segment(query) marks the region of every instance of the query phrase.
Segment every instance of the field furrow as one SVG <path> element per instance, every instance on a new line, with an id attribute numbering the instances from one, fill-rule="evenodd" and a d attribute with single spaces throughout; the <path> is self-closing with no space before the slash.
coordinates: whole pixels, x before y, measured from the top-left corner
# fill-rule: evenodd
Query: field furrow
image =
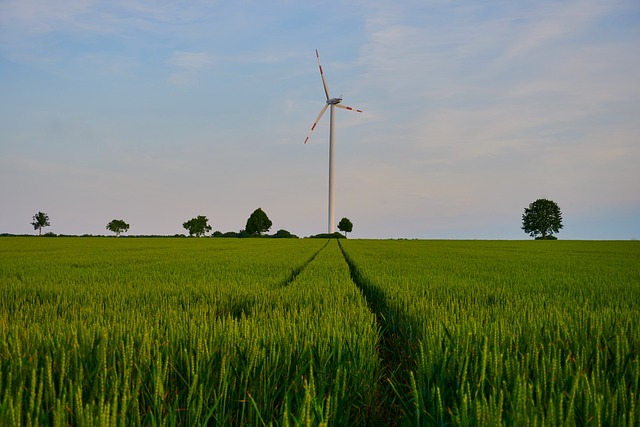
<path id="1" fill-rule="evenodd" d="M 640 246 L 635 242 L 559 242 L 543 246 L 535 242 L 405 242 L 345 241 L 342 245 L 356 281 L 379 314 L 388 346 L 386 359 L 398 364 L 390 377 L 401 407 L 402 418 L 407 424 L 497 425 L 569 425 L 582 424 L 633 425 L 638 422 L 640 351 Z"/>
<path id="2" fill-rule="evenodd" d="M 415 371 L 415 362 L 410 351 L 417 349 L 417 342 L 406 328 L 408 322 L 399 318 L 407 313 L 392 310 L 383 289 L 372 284 L 359 269 L 340 244 L 341 251 L 345 261 L 349 267 L 351 279 L 361 292 L 371 312 L 375 315 L 380 334 L 380 342 L 378 348 L 379 357 L 381 361 L 382 374 L 379 379 L 377 399 L 378 415 L 378 422 L 387 425 L 392 425 L 403 416 L 405 401 L 404 396 L 399 396 L 397 390 L 394 389 L 396 383 L 408 384 L 410 372 Z"/>
<path id="3" fill-rule="evenodd" d="M 532 242 L 394 241 L 286 239 L 0 238 L 0 426 L 283 425 L 637 425 L 640 418 L 640 246 L 635 242 Z"/>
<path id="4" fill-rule="evenodd" d="M 349 277 L 349 271 L 335 241 L 218 241 L 210 239 L 156 240 L 92 239 L 60 241 L 25 240 L 24 246 L 0 247 L 2 282 L 0 288 L 0 425 L 257 425 L 273 423 L 280 425 L 368 425 L 374 414 L 379 362 L 376 351 L 378 338 L 375 320 Z"/>

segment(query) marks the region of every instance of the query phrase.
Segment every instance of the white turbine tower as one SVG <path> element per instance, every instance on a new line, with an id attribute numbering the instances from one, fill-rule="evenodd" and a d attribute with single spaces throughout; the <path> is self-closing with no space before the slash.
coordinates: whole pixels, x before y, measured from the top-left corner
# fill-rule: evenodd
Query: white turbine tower
<path id="1" fill-rule="evenodd" d="M 329 184 L 328 217 L 328 234 L 334 233 L 335 229 L 334 200 L 334 114 L 334 107 L 337 107 L 357 112 L 362 112 L 361 110 L 352 108 L 341 104 L 342 98 L 330 98 L 328 87 L 326 82 L 320 62 L 318 51 L 316 50 L 316 54 L 326 97 L 326 103 L 321 110 L 304 142 L 306 144 L 316 126 L 328 107 L 330 106 L 330 126 L 329 149 Z"/>

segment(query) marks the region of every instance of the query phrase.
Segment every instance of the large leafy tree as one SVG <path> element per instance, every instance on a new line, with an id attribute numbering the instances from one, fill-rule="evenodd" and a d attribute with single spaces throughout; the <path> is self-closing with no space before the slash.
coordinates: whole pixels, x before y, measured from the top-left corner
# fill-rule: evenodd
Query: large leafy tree
<path id="1" fill-rule="evenodd" d="M 50 223 L 49 218 L 47 214 L 43 212 L 39 212 L 32 217 L 33 221 L 31 224 L 34 228 L 34 230 L 38 230 L 39 231 L 39 235 L 41 235 L 42 229 L 43 227 L 50 226 Z"/>
<path id="2" fill-rule="evenodd" d="M 115 233 L 118 238 L 122 232 L 127 232 L 130 227 L 130 225 L 123 220 L 119 219 L 114 219 L 107 224 L 106 229 L 110 231 Z"/>
<path id="3" fill-rule="evenodd" d="M 545 199 L 538 199 L 525 208 L 522 218 L 522 229 L 532 237 L 537 238 L 546 239 L 563 228 L 562 221 L 562 215 L 559 206 L 553 201 Z"/>
<path id="4" fill-rule="evenodd" d="M 248 219 L 245 228 L 246 233 L 252 236 L 257 235 L 261 235 L 261 233 L 266 232 L 270 229 L 272 225 L 272 221 L 268 217 L 266 213 L 260 208 L 257 208 L 251 215 Z"/>
<path id="5" fill-rule="evenodd" d="M 190 219 L 190 220 L 183 223 L 183 227 L 188 231 L 190 236 L 200 237 L 211 231 L 212 227 L 208 224 L 208 220 L 206 216 L 199 215 L 195 218 Z"/>
<path id="6" fill-rule="evenodd" d="M 346 234 L 347 233 L 352 232 L 353 226 L 352 222 L 347 218 L 345 217 L 339 221 L 338 225 L 338 229 Z"/>

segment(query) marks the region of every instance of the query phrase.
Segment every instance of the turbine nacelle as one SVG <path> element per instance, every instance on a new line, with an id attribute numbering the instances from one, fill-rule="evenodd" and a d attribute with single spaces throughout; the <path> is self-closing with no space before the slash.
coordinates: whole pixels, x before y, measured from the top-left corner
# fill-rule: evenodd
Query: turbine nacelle
<path id="1" fill-rule="evenodd" d="M 326 82 L 323 70 L 320 61 L 318 52 L 316 48 L 316 56 L 326 98 L 326 103 L 321 110 L 311 128 L 304 142 L 306 144 L 317 125 L 319 121 L 329 106 L 331 106 L 332 112 L 334 106 L 344 109 L 357 112 L 362 112 L 362 110 L 357 109 L 341 104 L 342 100 L 343 100 L 342 96 L 334 98 L 330 98 L 328 86 Z"/>

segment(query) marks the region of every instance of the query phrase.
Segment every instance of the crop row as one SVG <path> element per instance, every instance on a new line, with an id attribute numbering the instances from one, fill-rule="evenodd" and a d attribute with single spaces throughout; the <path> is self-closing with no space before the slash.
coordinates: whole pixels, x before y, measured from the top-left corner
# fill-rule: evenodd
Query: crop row
<path id="1" fill-rule="evenodd" d="M 0 299 L 0 425 L 19 425 L 259 425 L 265 423 L 315 425 L 326 423 L 363 423 L 375 409 L 375 392 L 379 363 L 375 349 L 378 339 L 375 318 L 351 281 L 349 271 L 335 242 L 323 249 L 327 241 L 280 241 L 216 242 L 193 240 L 163 241 L 160 246 L 133 242 L 124 251 L 106 239 L 96 239 L 90 252 L 38 241 L 42 248 L 13 247 L 2 252 Z"/>
<path id="2" fill-rule="evenodd" d="M 355 279 L 377 312 L 390 349 L 386 354 L 395 354 L 393 380 L 406 420 L 413 424 L 498 425 L 636 425 L 639 421 L 640 363 L 640 247 L 634 242 L 555 242 L 551 245 L 536 242 L 387 242 L 381 251 L 381 242 L 347 241 L 342 244 Z"/>
<path id="3" fill-rule="evenodd" d="M 240 239 L 31 239 L 7 238 L 0 240 L 0 425 L 84 425 L 89 426 L 172 425 L 567 425 L 583 424 L 635 425 L 639 422 L 640 362 L 640 246 L 632 242 L 476 242 Z"/>

